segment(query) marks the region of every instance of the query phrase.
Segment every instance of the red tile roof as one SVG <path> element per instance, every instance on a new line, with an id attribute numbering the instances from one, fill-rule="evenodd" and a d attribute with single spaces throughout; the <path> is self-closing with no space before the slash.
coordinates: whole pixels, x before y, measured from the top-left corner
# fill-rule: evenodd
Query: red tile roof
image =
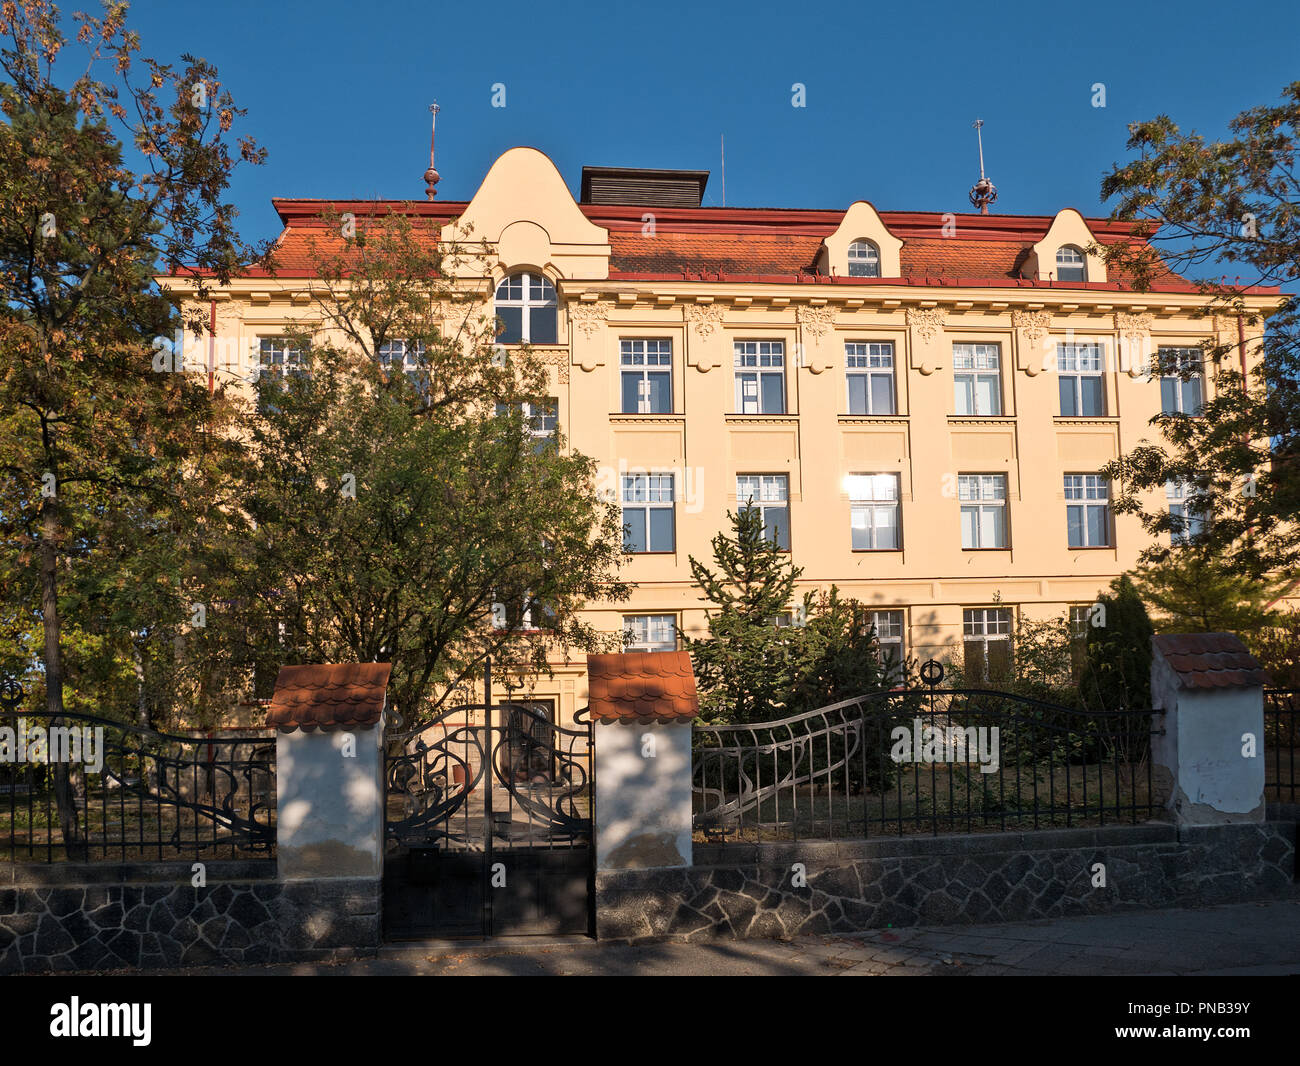
<path id="1" fill-rule="evenodd" d="M 1236 635 L 1227 633 L 1157 635 L 1154 639 L 1156 648 L 1174 670 L 1181 688 L 1198 689 L 1265 686 L 1271 683 L 1271 678 Z"/>
<path id="2" fill-rule="evenodd" d="M 818 253 L 823 240 L 838 228 L 844 212 L 836 210 L 727 208 L 656 208 L 654 237 L 644 234 L 643 208 L 627 205 L 580 204 L 579 208 L 592 222 L 609 230 L 611 280 L 729 280 L 759 282 L 817 282 L 864 287 L 886 284 L 1040 287 L 1122 290 L 1132 288 L 1129 278 L 1112 265 L 1110 282 L 1079 284 L 1024 279 L 1019 274 L 1032 246 L 1045 235 L 1053 220 L 1049 216 L 947 215 L 930 212 L 881 212 L 882 221 L 903 243 L 900 255 L 901 278 L 828 278 L 816 274 Z M 276 200 L 272 201 L 285 225 L 272 253 L 273 273 L 283 278 L 312 276 L 315 253 L 335 255 L 345 247 L 335 225 L 325 226 L 320 215 L 353 212 L 362 227 L 367 216 L 395 211 L 406 214 L 433 239 L 441 225 L 458 218 L 468 206 L 465 202 Z M 1132 224 L 1091 217 L 1086 221 L 1100 243 L 1140 242 Z M 1196 292 L 1196 286 L 1170 271 L 1156 269 L 1155 291 Z M 271 271 L 259 266 L 244 272 L 249 277 L 267 276 Z M 956 224 L 954 236 L 940 235 L 947 224 Z"/>
<path id="3" fill-rule="evenodd" d="M 267 718 L 267 725 L 288 732 L 298 729 L 308 732 L 318 729 L 324 731 L 347 730 L 373 727 L 379 720 L 385 706 L 385 692 L 391 670 L 391 663 L 356 663 L 285 666 L 280 669 Z"/>
<path id="4" fill-rule="evenodd" d="M 690 720 L 698 715 L 699 707 L 693 668 L 687 651 L 592 655 L 587 656 L 590 714 L 594 721 L 631 721 L 642 722 Z"/>
<path id="5" fill-rule="evenodd" d="M 586 203 L 576 205 L 590 221 L 608 230 L 611 244 L 610 279 L 633 281 L 736 281 L 754 283 L 814 283 L 867 288 L 877 285 L 1043 288 L 1094 291 L 1133 291 L 1132 277 L 1114 263 L 1107 269 L 1111 281 L 1082 283 L 1038 280 L 1019 276 L 1032 246 L 1046 235 L 1053 217 L 880 211 L 883 223 L 902 243 L 899 278 L 827 277 L 816 272 L 817 253 L 823 240 L 839 227 L 845 212 L 834 209 L 653 207 L 655 237 L 645 236 L 645 207 Z M 364 201 L 275 198 L 272 202 L 285 226 L 272 251 L 270 265 L 244 269 L 242 277 L 308 278 L 316 274 L 312 243 L 318 253 L 335 254 L 344 248 L 335 223 L 324 225 L 321 215 L 354 212 L 359 225 L 369 216 L 392 212 L 406 215 L 434 239 L 440 226 L 461 217 L 469 203 L 453 201 Z M 1137 224 L 1098 218 L 1085 219 L 1100 244 L 1129 243 L 1141 248 L 1150 239 L 1137 236 Z M 1150 292 L 1194 294 L 1202 290 L 1158 262 L 1154 265 Z M 1272 295 L 1281 292 L 1277 286 L 1242 287 L 1243 294 Z M 192 278 L 194 271 L 178 270 L 174 276 Z M 951 236 L 941 236 L 953 224 L 957 231 Z"/>

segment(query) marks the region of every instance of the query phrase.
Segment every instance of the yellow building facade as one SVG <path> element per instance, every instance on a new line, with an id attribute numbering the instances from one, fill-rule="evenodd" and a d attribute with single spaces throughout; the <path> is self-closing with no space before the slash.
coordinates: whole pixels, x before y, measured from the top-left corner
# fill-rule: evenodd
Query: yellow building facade
<path id="1" fill-rule="evenodd" d="M 894 655 L 990 661 L 1004 650 L 1018 615 L 1040 619 L 1085 610 L 1113 578 L 1134 566 L 1149 539 L 1136 518 L 1113 515 L 1100 467 L 1159 431 L 1148 422 L 1163 409 L 1192 411 L 1215 388 L 1212 374 L 1188 381 L 1150 373 L 1158 349 L 1180 348 L 1194 361 L 1207 341 L 1240 344 L 1245 366 L 1258 329 L 1204 314 L 1206 297 L 1173 273 L 1142 293 L 1108 272 L 1094 245 L 1133 239 L 1128 226 L 1064 209 L 1054 217 L 880 212 L 863 200 L 842 211 L 701 207 L 704 174 L 589 169 L 578 201 L 543 152 L 517 147 L 499 157 L 470 201 L 391 205 L 441 225 L 445 242 L 483 242 L 487 256 L 448 262 L 456 284 L 480 293 L 507 325 L 504 343 L 528 342 L 549 365 L 553 414 L 571 447 L 597 460 L 601 490 L 622 503 L 631 549 L 623 573 L 636 587 L 625 603 L 589 605 L 592 624 L 644 649 L 673 647 L 675 628 L 698 633 L 706 618 L 687 560 L 707 558 L 728 511 L 752 502 L 803 572 L 800 589 L 838 589 L 872 607 L 883 643 Z M 276 276 L 258 272 L 220 289 L 210 305 L 216 336 L 192 341 L 186 365 L 204 362 L 216 377 L 249 379 L 290 323 L 312 325 L 311 284 L 300 249 L 319 230 L 321 212 L 374 206 L 284 199 Z M 566 721 L 586 700 L 581 656 L 532 689 Z M 1272 307 L 1277 294 L 1264 289 L 1245 297 L 1249 306 Z M 550 428 L 552 412 L 538 412 L 540 432 Z"/>

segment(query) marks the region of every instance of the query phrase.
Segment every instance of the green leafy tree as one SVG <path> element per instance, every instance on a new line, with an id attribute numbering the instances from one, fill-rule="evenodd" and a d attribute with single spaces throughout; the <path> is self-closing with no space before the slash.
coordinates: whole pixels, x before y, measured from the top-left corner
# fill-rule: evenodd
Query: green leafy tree
<path id="1" fill-rule="evenodd" d="M 1103 624 L 1088 627 L 1085 659 L 1080 686 L 1083 700 L 1090 709 L 1109 711 L 1144 710 L 1150 708 L 1150 668 L 1152 656 L 1151 641 L 1154 630 L 1136 586 L 1125 574 L 1111 582 L 1110 591 L 1099 596 L 1096 602 L 1101 612 L 1099 618 Z"/>
<path id="2" fill-rule="evenodd" d="M 1262 329 L 1257 368 L 1246 374 L 1247 355 L 1236 342 L 1206 346 L 1206 362 L 1217 386 L 1198 417 L 1170 413 L 1153 419 L 1164 441 L 1142 442 L 1104 471 L 1119 485 L 1114 509 L 1137 515 L 1158 541 L 1143 554 L 1144 561 L 1159 563 L 1172 552 L 1163 535 L 1178 531 L 1182 522 L 1152 500 L 1163 500 L 1166 481 L 1184 482 L 1196 489 L 1188 505 L 1212 517 L 1192 539 L 1205 554 L 1222 560 L 1228 570 L 1258 578 L 1271 575 L 1293 578 L 1300 559 L 1300 528 L 1294 520 L 1300 509 L 1300 300 L 1277 297 L 1266 312 L 1245 290 L 1252 285 L 1292 286 L 1300 276 L 1300 183 L 1296 169 L 1300 119 L 1300 81 L 1285 87 L 1280 104 L 1249 109 L 1231 120 L 1227 137 L 1211 140 L 1194 131 L 1185 132 L 1167 116 L 1131 125 L 1128 146 L 1138 157 L 1113 169 L 1102 182 L 1102 196 L 1117 198 L 1114 217 L 1140 222 L 1139 234 L 1150 239 L 1102 248 L 1107 260 L 1134 275 L 1138 288 L 1149 288 L 1170 268 L 1183 273 L 1233 271 L 1234 278 L 1199 282 L 1211 313 L 1240 322 L 1242 331 Z M 1188 375 L 1192 370 L 1165 359 L 1158 372 Z"/>
<path id="3" fill-rule="evenodd" d="M 1160 631 L 1174 633 L 1229 632 L 1246 635 L 1275 623 L 1277 614 L 1269 607 L 1281 590 L 1278 582 L 1257 578 L 1233 569 L 1218 558 L 1194 546 L 1186 546 L 1173 553 L 1163 561 L 1142 566 L 1131 575 L 1137 591 L 1154 615 L 1154 623 Z"/>
<path id="4" fill-rule="evenodd" d="M 39 618 L 41 637 L 39 672 L 47 711 L 57 719 L 65 707 L 67 626 L 82 628 L 85 676 L 108 679 L 115 670 L 102 657 L 120 654 L 132 631 L 154 641 L 159 619 L 176 626 L 183 608 L 179 562 L 195 529 L 191 520 L 209 507 L 190 503 L 203 487 L 219 412 L 208 391 L 181 374 L 155 374 L 151 339 L 171 335 L 178 322 L 172 302 L 152 281 L 161 264 L 184 265 L 199 278 L 224 280 L 253 254 L 234 233 L 235 208 L 222 201 L 237 157 L 260 163 L 263 154 L 247 139 L 232 147 L 230 131 L 239 112 L 209 63 L 186 56 L 180 69 L 139 55 L 139 38 L 125 26 L 126 4 L 108 3 L 101 18 L 78 14 L 78 38 L 90 56 L 82 75 L 65 87 L 54 80 L 65 43 L 56 8 L 41 0 L 0 5 L 0 201 L 0 283 L 5 293 L 0 305 L 0 529 L 4 550 L 0 588 L 24 626 Z M 55 766 L 55 798 L 69 856 L 81 849 L 69 770 Z M 147 572 L 146 555 L 158 576 L 148 591 L 124 588 L 119 565 L 131 555 L 136 575 Z M 124 140 L 139 165 L 124 161 Z"/>
<path id="5" fill-rule="evenodd" d="M 1300 610 L 1292 610 L 1276 616 L 1272 625 L 1243 634 L 1243 638 L 1252 652 L 1260 661 L 1278 688 L 1289 689 L 1300 689 Z"/>
<path id="6" fill-rule="evenodd" d="M 551 658 L 567 649 L 601 649 L 606 641 L 581 616 L 588 601 L 626 598 L 618 570 L 623 556 L 621 512 L 598 496 L 593 460 L 568 449 L 562 433 L 541 434 L 547 369 L 527 347 L 498 354 L 495 325 L 477 303 L 441 280 L 443 255 L 432 236 L 399 213 L 358 218 L 356 229 L 313 251 L 316 301 L 324 328 L 288 341 L 305 354 L 300 369 L 260 374 L 256 399 L 241 419 L 239 435 L 248 441 L 243 500 L 223 535 L 227 597 L 240 605 L 254 637 L 244 654 L 264 693 L 282 662 L 391 661 L 391 704 L 409 726 L 449 699 L 491 656 L 496 669 L 524 677 L 547 672 Z"/>

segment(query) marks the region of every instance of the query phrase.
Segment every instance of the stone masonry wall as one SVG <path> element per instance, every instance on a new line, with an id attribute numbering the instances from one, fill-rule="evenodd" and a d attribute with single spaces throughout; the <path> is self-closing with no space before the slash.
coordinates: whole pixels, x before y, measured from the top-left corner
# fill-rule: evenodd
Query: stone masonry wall
<path id="1" fill-rule="evenodd" d="M 207 888 L 193 888 L 189 864 L 148 864 L 127 866 L 0 866 L 0 974 L 339 959 L 376 952 L 381 940 L 379 881 L 372 879 L 335 879 L 298 882 L 275 881 L 275 863 L 207 863 Z"/>
<path id="2" fill-rule="evenodd" d="M 1011 921 L 1123 910 L 1300 897 L 1296 866 L 1296 823 L 1279 821 L 1181 829 L 1165 824 L 995 834 L 754 845 L 695 845 L 696 867 L 601 872 L 597 876 L 597 928 L 600 939 L 637 940 L 659 938 L 790 938 L 800 935 L 851 932 L 887 926 Z M 1105 864 L 1106 887 L 1093 887 L 1093 864 Z M 796 862 L 806 869 L 806 887 L 793 887 Z"/>

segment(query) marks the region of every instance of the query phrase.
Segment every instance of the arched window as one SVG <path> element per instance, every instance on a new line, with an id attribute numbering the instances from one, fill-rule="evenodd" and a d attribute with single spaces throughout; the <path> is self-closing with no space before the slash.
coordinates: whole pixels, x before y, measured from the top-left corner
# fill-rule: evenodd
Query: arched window
<path id="1" fill-rule="evenodd" d="M 495 313 L 504 324 L 497 342 L 505 344 L 518 343 L 553 344 L 557 342 L 557 301 L 556 292 L 551 282 L 542 275 L 529 273 L 519 273 L 506 278 L 497 287 L 495 301 Z"/>
<path id="2" fill-rule="evenodd" d="M 873 242 L 863 240 L 851 243 L 848 252 L 848 268 L 849 276 L 862 277 L 880 277 L 880 261 L 879 250 Z"/>
<path id="3" fill-rule="evenodd" d="M 1056 280 L 1087 282 L 1086 261 L 1081 251 L 1076 247 L 1067 245 L 1060 248 L 1056 256 Z"/>

